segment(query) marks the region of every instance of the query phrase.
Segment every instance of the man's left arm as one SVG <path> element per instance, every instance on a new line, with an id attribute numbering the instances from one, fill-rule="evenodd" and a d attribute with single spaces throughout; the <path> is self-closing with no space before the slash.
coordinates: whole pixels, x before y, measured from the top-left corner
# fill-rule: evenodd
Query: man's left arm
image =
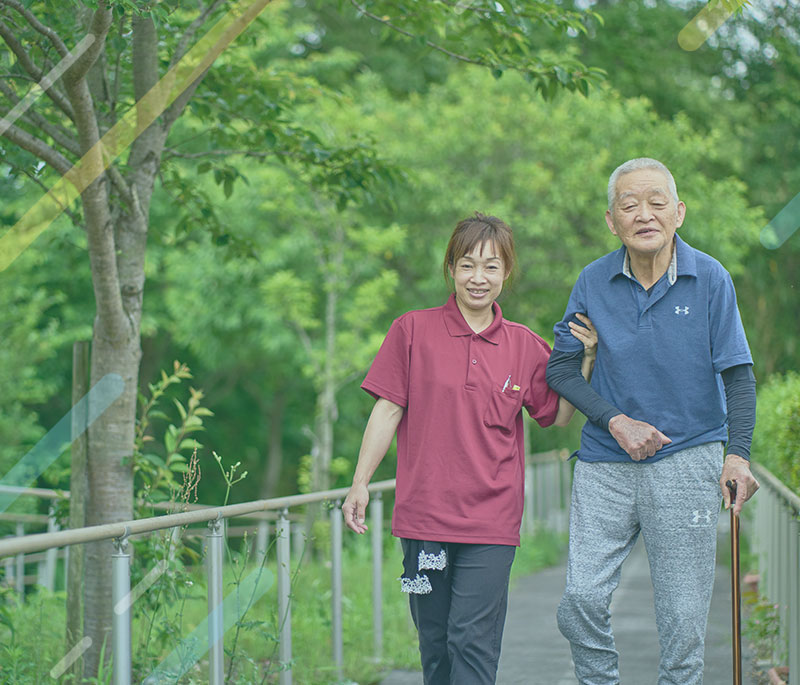
<path id="1" fill-rule="evenodd" d="M 755 382 L 751 364 L 741 364 L 724 369 L 721 373 L 725 390 L 729 436 L 726 459 L 723 468 L 720 482 L 726 509 L 731 506 L 731 492 L 725 483 L 735 481 L 737 485 L 736 501 L 733 503 L 735 515 L 739 514 L 744 504 L 759 488 L 758 482 L 749 470 L 750 449 L 755 422 L 756 397 Z"/>

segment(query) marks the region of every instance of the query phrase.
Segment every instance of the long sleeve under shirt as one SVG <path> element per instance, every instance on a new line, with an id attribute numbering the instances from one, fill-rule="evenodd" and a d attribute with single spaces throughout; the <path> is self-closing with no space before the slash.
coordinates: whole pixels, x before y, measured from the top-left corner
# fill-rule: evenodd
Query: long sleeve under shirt
<path id="1" fill-rule="evenodd" d="M 598 394 L 580 373 L 583 350 L 572 352 L 553 350 L 547 368 L 546 379 L 551 388 L 566 399 L 585 415 L 589 421 L 608 431 L 609 420 L 622 412 Z M 754 377 L 750 363 L 730 367 L 721 372 L 725 391 L 729 439 L 726 452 L 749 459 L 755 420 L 756 397 Z"/>

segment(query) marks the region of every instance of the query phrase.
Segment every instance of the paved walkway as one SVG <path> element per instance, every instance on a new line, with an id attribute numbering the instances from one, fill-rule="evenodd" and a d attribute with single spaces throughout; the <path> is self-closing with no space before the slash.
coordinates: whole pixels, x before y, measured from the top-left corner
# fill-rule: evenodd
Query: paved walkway
<path id="1" fill-rule="evenodd" d="M 568 644 L 558 631 L 555 618 L 556 610 L 564 585 L 565 567 L 561 565 L 517 580 L 511 592 L 497 681 L 498 685 L 576 685 Z M 621 685 L 656 685 L 659 649 L 654 617 L 652 589 L 644 546 L 640 539 L 623 568 L 621 583 L 614 595 L 612 606 L 612 623 L 620 656 Z M 705 651 L 706 661 L 704 685 L 727 685 L 732 683 L 730 573 L 727 567 L 717 566 Z M 395 671 L 382 681 L 382 685 L 422 685 L 421 674 Z M 728 554 L 729 539 L 722 535 L 718 547 L 718 558 Z M 749 659 L 745 653 L 743 685 L 755 685 L 756 681 L 747 674 Z"/>

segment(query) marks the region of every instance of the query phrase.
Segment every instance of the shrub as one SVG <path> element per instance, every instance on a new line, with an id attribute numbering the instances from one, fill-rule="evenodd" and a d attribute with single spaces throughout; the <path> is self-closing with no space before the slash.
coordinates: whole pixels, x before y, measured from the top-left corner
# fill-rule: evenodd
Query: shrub
<path id="1" fill-rule="evenodd" d="M 756 427 L 754 434 L 752 454 L 754 461 L 762 464 L 791 489 L 795 492 L 800 492 L 800 462 L 796 459 L 800 451 L 800 373 L 790 372 L 783 376 L 774 376 L 759 390 Z"/>

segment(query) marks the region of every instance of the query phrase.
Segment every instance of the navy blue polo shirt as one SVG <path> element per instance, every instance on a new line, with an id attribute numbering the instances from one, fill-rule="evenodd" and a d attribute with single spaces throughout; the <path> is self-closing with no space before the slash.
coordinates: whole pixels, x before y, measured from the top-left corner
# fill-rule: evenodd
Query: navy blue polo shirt
<path id="1" fill-rule="evenodd" d="M 625 246 L 585 266 L 573 288 L 563 320 L 554 326 L 556 351 L 575 352 L 583 345 L 569 333 L 568 323 L 576 313 L 586 313 L 598 330 L 599 346 L 591 384 L 595 391 L 629 417 L 652 424 L 673 441 L 645 461 L 655 461 L 681 449 L 715 441 L 725 442 L 728 436 L 723 384 L 719 373 L 732 366 L 753 363 L 737 306 L 734 287 L 730 275 L 718 261 L 686 244 L 676 233 L 672 264 L 648 294 L 630 272 Z M 584 424 L 578 457 L 585 461 L 631 461 L 608 431 L 588 421 Z"/>

